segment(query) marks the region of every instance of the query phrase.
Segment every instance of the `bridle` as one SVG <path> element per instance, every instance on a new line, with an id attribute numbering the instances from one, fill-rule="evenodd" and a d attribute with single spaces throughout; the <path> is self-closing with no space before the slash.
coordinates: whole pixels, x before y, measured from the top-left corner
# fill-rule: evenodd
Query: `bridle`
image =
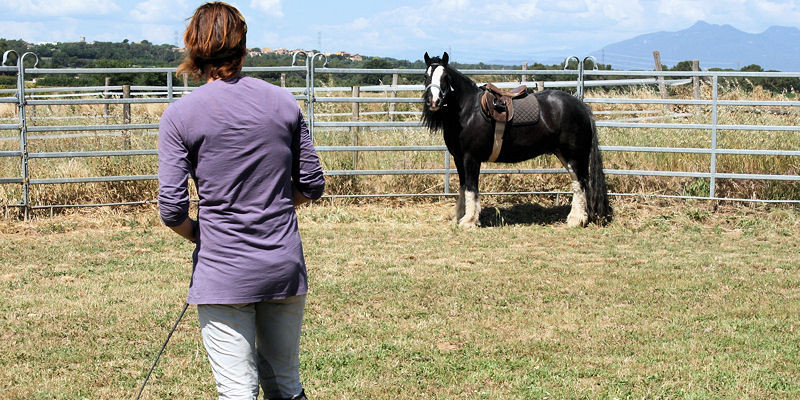
<path id="1" fill-rule="evenodd" d="M 444 100 L 449 93 L 453 90 L 452 86 L 448 83 L 444 88 L 438 83 L 432 82 L 425 87 L 424 92 L 427 95 L 431 88 L 435 88 L 439 89 L 439 99 L 443 106 L 447 106 Z M 446 67 L 441 64 L 435 63 L 430 65 L 431 71 L 435 71 L 439 67 L 444 67 L 446 72 Z"/>

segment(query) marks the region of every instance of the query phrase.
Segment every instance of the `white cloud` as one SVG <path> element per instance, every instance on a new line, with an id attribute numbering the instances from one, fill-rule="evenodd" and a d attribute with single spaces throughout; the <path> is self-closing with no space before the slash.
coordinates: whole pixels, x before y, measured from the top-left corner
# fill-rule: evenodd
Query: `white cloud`
<path id="1" fill-rule="evenodd" d="M 12 14 L 16 13 L 27 16 L 59 16 L 98 15 L 107 15 L 119 11 L 120 7 L 113 0 L 31 0 L 27 1 L 11 0 L 0 0 L 0 8 Z"/>
<path id="2" fill-rule="evenodd" d="M 692 22 L 700 20 L 707 20 L 710 14 L 710 7 L 720 7 L 720 4 L 716 3 L 712 5 L 711 2 L 698 2 L 691 0 L 666 0 L 659 2 L 657 10 L 658 15 L 674 24 L 678 21 Z"/>
<path id="3" fill-rule="evenodd" d="M 43 23 L 20 22 L 14 21 L 0 21 L 0 37 L 10 39 L 21 39 L 34 37 L 39 32 L 44 32 L 48 27 Z"/>
<path id="4" fill-rule="evenodd" d="M 182 46 L 182 36 L 178 36 L 182 33 L 176 32 L 171 25 L 155 24 L 143 24 L 140 28 L 140 37 L 156 44 L 160 44 L 167 43 Z M 175 44 L 176 40 L 180 42 L 176 43 Z"/>
<path id="5" fill-rule="evenodd" d="M 348 25 L 349 28 L 355 30 L 360 30 L 365 29 L 370 27 L 370 22 L 368 19 L 364 18 L 357 18 L 349 24 Z"/>
<path id="6" fill-rule="evenodd" d="M 185 0 L 175 0 L 171 1 L 155 0 L 146 0 L 138 3 L 130 10 L 129 14 L 132 20 L 143 23 L 168 22 L 172 22 L 184 20 L 191 16 L 192 10 Z"/>
<path id="7" fill-rule="evenodd" d="M 769 25 L 778 25 L 797 26 L 800 20 L 800 4 L 796 1 L 772 1 L 767 0 L 755 2 L 752 7 L 757 20 L 762 21 L 770 21 Z"/>
<path id="8" fill-rule="evenodd" d="M 537 0 L 529 0 L 527 1 L 515 1 L 491 2 L 482 4 L 482 10 L 476 10 L 480 15 L 484 15 L 489 19 L 488 23 L 509 23 L 530 21 L 544 13 L 537 7 Z"/>
<path id="9" fill-rule="evenodd" d="M 65 18 L 56 26 L 47 22 L 30 22 L 8 21 L 0 21 L 0 37 L 11 39 L 21 39 L 26 41 L 35 43 L 42 42 L 58 42 L 77 41 L 87 34 L 81 28 L 81 22 L 72 18 Z M 96 40 L 93 38 L 86 38 L 89 40 Z"/>
<path id="10" fill-rule="evenodd" d="M 253 0 L 249 3 L 251 7 L 262 12 L 267 15 L 275 17 L 283 17 L 283 14 L 281 6 L 281 0 Z"/>

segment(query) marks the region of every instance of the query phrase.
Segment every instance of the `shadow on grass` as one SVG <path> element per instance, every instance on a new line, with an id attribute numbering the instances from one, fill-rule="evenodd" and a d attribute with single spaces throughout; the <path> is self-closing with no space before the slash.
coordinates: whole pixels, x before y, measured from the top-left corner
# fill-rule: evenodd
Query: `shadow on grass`
<path id="1" fill-rule="evenodd" d="M 495 227 L 511 225 L 550 225 L 565 222 L 571 208 L 569 205 L 547 207 L 543 207 L 537 204 L 530 204 L 526 203 L 513 205 L 509 207 L 487 207 L 481 210 L 479 218 L 481 226 L 486 227 Z"/>

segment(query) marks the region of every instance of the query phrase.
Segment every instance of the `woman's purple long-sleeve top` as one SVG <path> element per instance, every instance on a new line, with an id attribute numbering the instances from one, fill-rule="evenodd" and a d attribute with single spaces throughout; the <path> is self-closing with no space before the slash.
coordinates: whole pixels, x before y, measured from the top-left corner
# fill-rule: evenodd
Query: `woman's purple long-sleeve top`
<path id="1" fill-rule="evenodd" d="M 188 177 L 195 179 L 199 197 L 198 231 L 193 260 L 194 267 L 188 297 L 190 304 L 236 304 L 283 298 L 307 293 L 307 275 L 293 201 L 293 185 L 306 197 L 316 199 L 322 195 L 324 188 L 323 173 L 297 102 L 288 91 L 258 79 L 243 77 L 231 80 L 218 80 L 206 84 L 169 106 L 162 116 L 159 132 L 159 205 L 161 218 L 166 226 L 179 226 L 189 215 Z"/>

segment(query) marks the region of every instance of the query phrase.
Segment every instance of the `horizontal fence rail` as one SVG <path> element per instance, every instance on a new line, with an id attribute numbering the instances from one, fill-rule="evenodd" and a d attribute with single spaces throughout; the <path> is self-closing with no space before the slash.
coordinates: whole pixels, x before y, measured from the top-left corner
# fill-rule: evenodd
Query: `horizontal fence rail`
<path id="1" fill-rule="evenodd" d="M 184 82 L 174 85 L 175 68 L 37 68 L 30 65 L 30 53 L 25 53 L 16 66 L 0 65 L 0 73 L 17 75 L 17 88 L 0 89 L 0 104 L 11 104 L 15 109 L 15 116 L 0 118 L 0 142 L 19 147 L 0 150 L 0 160 L 17 160 L 19 176 L 0 176 L 0 185 L 16 185 L 22 187 L 20 199 L 4 199 L 6 208 L 21 208 L 26 218 L 32 210 L 77 207 L 152 203 L 153 200 L 89 204 L 31 204 L 30 193 L 31 186 L 157 180 L 156 174 L 70 177 L 49 177 L 31 173 L 31 164 L 58 159 L 155 157 L 157 149 L 29 151 L 31 142 L 104 137 L 119 137 L 126 141 L 132 137 L 157 135 L 158 123 L 133 123 L 128 115 L 110 116 L 107 108 L 169 104 L 197 89 Z M 459 71 L 474 78 L 478 84 L 487 79 L 499 87 L 508 89 L 523 83 L 534 89 L 567 89 L 583 97 L 585 87 L 604 88 L 622 88 L 648 85 L 670 87 L 695 86 L 695 97 L 691 99 L 660 98 L 590 97 L 582 99 L 589 105 L 654 106 L 653 110 L 595 112 L 596 116 L 610 117 L 596 122 L 597 129 L 618 129 L 672 131 L 700 131 L 709 133 L 709 147 L 678 146 L 600 145 L 603 152 L 703 155 L 709 158 L 708 169 L 698 171 L 677 171 L 607 168 L 606 175 L 708 179 L 708 195 L 669 195 L 646 193 L 653 196 L 704 199 L 799 203 L 800 199 L 725 198 L 717 196 L 716 185 L 722 179 L 798 182 L 800 176 L 782 171 L 765 174 L 719 172 L 717 168 L 717 156 L 749 156 L 800 157 L 800 149 L 775 150 L 758 148 L 746 149 L 723 148 L 718 145 L 720 132 L 737 131 L 772 132 L 794 134 L 800 131 L 800 124 L 782 125 L 756 124 L 723 124 L 718 121 L 721 108 L 799 108 L 800 101 L 719 99 L 720 79 L 800 78 L 799 72 L 667 71 L 629 71 L 578 70 L 530 70 L 526 68 L 501 70 L 464 69 Z M 312 53 L 305 58 L 306 65 L 277 67 L 244 67 L 244 74 L 271 73 L 301 75 L 306 86 L 286 87 L 304 106 L 311 136 L 327 131 L 347 131 L 357 135 L 387 129 L 422 129 L 419 110 L 396 111 L 396 105 L 421 105 L 424 84 L 397 84 L 398 76 L 410 76 L 421 82 L 424 69 L 388 69 L 332 68 L 317 65 L 323 56 Z M 442 154 L 440 167 L 430 168 L 362 169 L 354 168 L 331 168 L 324 172 L 331 176 L 443 175 L 442 190 L 429 193 L 364 193 L 339 194 L 330 197 L 448 196 L 458 192 L 450 187 L 450 179 L 456 174 L 445 145 L 327 145 L 316 143 L 320 154 L 347 153 L 356 154 L 370 152 L 425 152 Z M 31 78 L 55 74 L 64 75 L 102 74 L 113 76 L 121 74 L 158 74 L 166 76 L 167 86 L 112 85 L 79 87 L 31 87 Z M 37 106 L 104 106 L 106 111 L 102 115 L 49 117 L 35 115 Z M 393 84 L 357 86 L 325 86 L 331 75 L 392 75 Z M 561 174 L 562 168 L 502 168 L 490 163 L 482 172 L 486 174 Z M 681 123 L 668 120 L 690 117 L 701 108 L 711 113 L 709 123 Z M 565 191 L 500 191 L 496 194 L 569 194 Z M 352 104 L 353 113 L 323 111 L 320 107 Z M 387 111 L 362 111 L 361 106 L 382 105 Z M 708 96 L 697 96 L 697 88 L 701 85 L 712 93 Z M 539 81 L 536 76 L 557 76 L 565 80 Z M 670 107 L 685 107 L 685 112 L 665 111 Z M 637 195 L 633 193 L 614 193 L 621 196 Z M 71 120 L 84 122 L 62 124 Z"/>

